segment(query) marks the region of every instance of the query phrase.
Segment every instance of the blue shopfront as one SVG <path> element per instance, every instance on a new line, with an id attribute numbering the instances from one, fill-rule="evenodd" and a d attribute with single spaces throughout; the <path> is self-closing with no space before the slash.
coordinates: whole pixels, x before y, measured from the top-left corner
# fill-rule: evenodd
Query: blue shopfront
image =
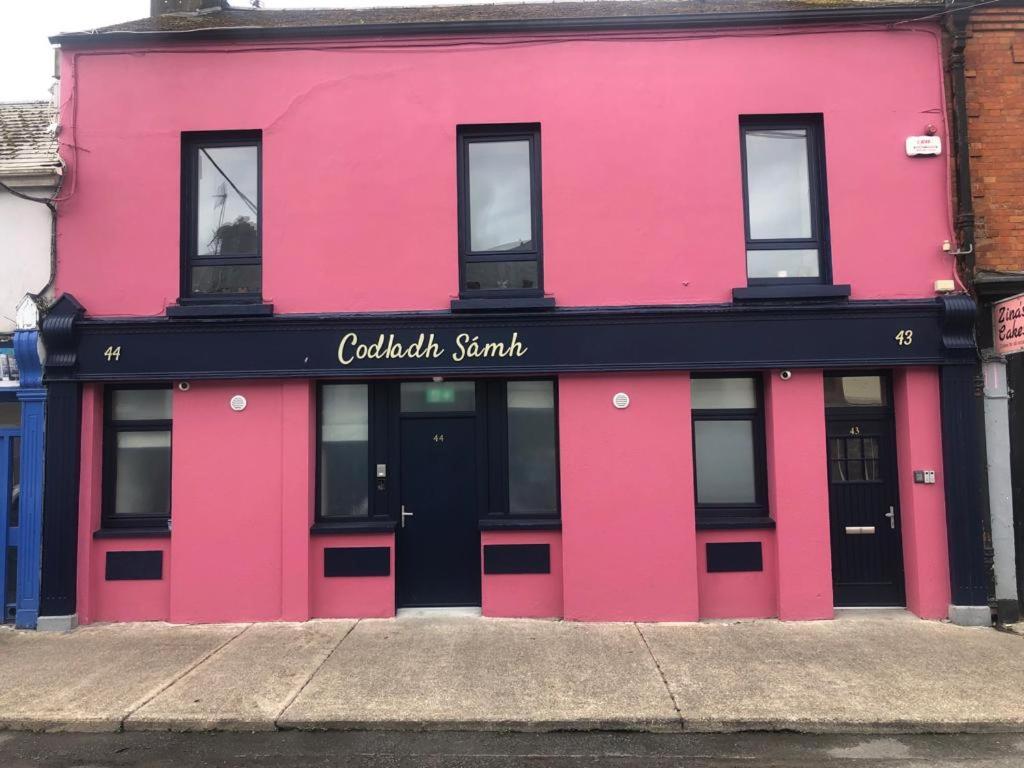
<path id="1" fill-rule="evenodd" d="M 44 425 L 45 421 L 45 390 L 42 385 L 42 372 L 37 331 L 33 327 L 17 330 L 10 340 L 0 343 L 0 594 L 3 623 L 12 623 L 21 628 L 36 628 L 39 610 Z"/>

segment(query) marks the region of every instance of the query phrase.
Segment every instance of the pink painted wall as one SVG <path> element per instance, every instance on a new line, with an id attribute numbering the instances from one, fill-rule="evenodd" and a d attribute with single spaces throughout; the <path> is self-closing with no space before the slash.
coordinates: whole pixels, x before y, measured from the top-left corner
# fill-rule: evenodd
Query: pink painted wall
<path id="1" fill-rule="evenodd" d="M 310 567 L 307 573 L 311 592 L 311 618 L 383 618 L 395 615 L 395 560 L 394 533 L 374 534 L 318 535 L 310 539 L 309 548 L 311 553 Z M 389 547 L 391 555 L 390 575 L 382 577 L 324 577 L 324 549 L 333 547 Z"/>
<path id="2" fill-rule="evenodd" d="M 313 521 L 315 510 L 316 444 L 316 403 L 315 384 L 309 380 L 281 381 L 282 404 L 281 409 L 281 475 L 282 489 L 280 518 L 282 553 L 281 592 L 281 619 L 288 621 L 303 621 L 311 616 L 311 583 L 307 576 L 311 560 L 311 553 L 309 529 Z M 272 423 L 267 425 L 271 434 L 274 427 Z"/>
<path id="3" fill-rule="evenodd" d="M 142 538 L 97 540 L 92 550 L 91 565 L 91 601 L 88 615 L 79 614 L 80 623 L 135 621 L 165 621 L 169 620 L 170 586 L 169 574 L 171 547 L 169 537 L 148 539 Z M 163 552 L 163 578 L 159 580 L 119 581 L 105 581 L 105 561 L 107 552 L 150 551 L 159 550 Z"/>
<path id="4" fill-rule="evenodd" d="M 778 575 L 778 617 L 785 620 L 827 619 L 833 616 L 829 502 L 827 468 L 824 393 L 823 377 L 821 370 L 798 370 L 787 382 L 780 379 L 778 371 L 765 371 L 764 380 L 769 509 L 776 522 L 776 559 Z"/>
<path id="5" fill-rule="evenodd" d="M 684 621 L 698 618 L 697 577 L 689 381 L 688 374 L 565 376 L 559 378 L 559 421 L 560 439 L 564 615 L 566 619 L 604 621 Z M 611 397 L 621 390 L 632 398 L 628 409 L 614 409 Z"/>
<path id="6" fill-rule="evenodd" d="M 897 370 L 893 381 L 899 482 L 901 528 L 908 609 L 923 618 L 942 619 L 946 617 L 950 600 L 950 586 L 943 478 L 939 384 L 938 372 L 932 368 Z M 932 485 L 914 484 L 912 475 L 915 469 L 936 469 L 936 483 Z"/>
<path id="7" fill-rule="evenodd" d="M 775 539 L 773 531 L 759 530 L 724 531 L 697 531 L 698 581 L 700 613 L 701 619 L 748 618 L 769 618 L 777 615 L 777 576 Z M 711 543 L 748 542 L 759 541 L 762 546 L 763 570 L 759 572 L 744 572 L 708 573 L 707 568 L 706 544 Z"/>
<path id="8" fill-rule="evenodd" d="M 308 516 L 283 495 L 282 465 L 285 460 L 282 439 L 283 394 L 280 382 L 195 382 L 187 393 L 174 389 L 172 505 L 174 551 L 171 566 L 171 620 L 184 623 L 230 621 L 277 620 L 283 618 L 282 579 L 284 560 L 283 512 L 287 508 L 308 531 Z M 237 413 L 228 407 L 231 396 L 242 393 L 249 401 L 245 410 Z"/>
<path id="9" fill-rule="evenodd" d="M 485 47 L 418 40 L 416 51 L 376 48 L 366 43 L 292 42 L 278 50 L 227 44 L 148 51 L 63 52 L 62 153 L 72 169 L 60 206 L 58 292 L 70 291 L 95 315 L 157 315 L 178 298 L 180 132 L 254 128 L 264 131 L 264 295 L 282 312 L 442 309 L 457 292 L 455 127 L 473 123 L 538 122 L 542 125 L 545 285 L 561 305 L 681 304 L 730 301 L 730 289 L 745 284 L 738 120 L 741 114 L 820 113 L 824 114 L 835 280 L 852 283 L 854 299 L 931 296 L 933 280 L 949 277 L 949 259 L 938 248 L 949 234 L 946 158 L 906 158 L 903 140 L 933 122 L 948 145 L 936 30 L 902 25 L 898 30 L 864 29 L 778 36 L 773 29 L 700 40 L 678 33 L 651 40 L 557 40 L 529 45 L 491 38 Z"/>
<path id="10" fill-rule="evenodd" d="M 558 385 L 563 532 L 484 532 L 481 543 L 549 543 L 553 549 L 550 575 L 483 576 L 483 612 L 490 616 L 562 616 L 574 620 L 655 621 L 778 616 L 790 620 L 830 618 L 832 605 L 823 389 L 821 371 L 798 371 L 786 382 L 774 370 L 764 375 L 770 511 L 776 531 L 695 531 L 688 374 L 562 376 Z M 393 534 L 365 534 L 309 537 L 313 506 L 315 412 L 312 383 L 294 382 L 195 382 L 189 391 L 173 393 L 173 538 L 93 539 L 100 524 L 101 486 L 102 389 L 84 386 L 78 577 L 80 621 L 170 620 L 177 622 L 304 620 L 310 617 L 385 617 L 395 614 Z M 935 369 L 908 369 L 893 376 L 908 608 L 924 618 L 943 618 L 950 598 L 942 478 L 938 380 Z M 324 578 L 323 549 L 329 546 L 386 546 L 392 549 L 392 574 L 388 577 Z M 763 572 L 711 574 L 706 571 L 705 543 L 755 540 L 763 543 Z M 105 553 L 140 549 L 164 551 L 164 579 L 144 582 L 106 582 Z M 936 485 L 914 485 L 912 469 L 936 469 Z M 238 414 L 227 407 L 231 395 L 245 394 L 248 408 Z M 614 409 L 610 398 L 621 390 L 632 397 L 628 409 Z"/>
<path id="11" fill-rule="evenodd" d="M 483 531 L 481 535 L 481 547 L 491 544 L 548 544 L 550 548 L 550 574 L 482 574 L 482 612 L 484 616 L 501 617 L 553 618 L 563 616 L 561 533 L 556 531 L 519 532 L 505 531 Z"/>

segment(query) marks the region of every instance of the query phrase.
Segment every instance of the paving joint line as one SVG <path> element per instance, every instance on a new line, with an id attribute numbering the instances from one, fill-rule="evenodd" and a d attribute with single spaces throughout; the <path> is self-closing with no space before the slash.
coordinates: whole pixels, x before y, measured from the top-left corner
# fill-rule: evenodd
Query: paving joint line
<path id="1" fill-rule="evenodd" d="M 327 662 L 335 653 L 341 645 L 354 630 L 363 619 L 357 619 L 342 636 L 331 650 L 320 662 L 294 694 L 289 698 L 273 720 L 273 725 L 276 730 L 285 730 L 279 723 L 280 719 L 288 709 L 302 693 L 316 675 L 324 666 Z"/>
<path id="2" fill-rule="evenodd" d="M 181 673 L 173 678 L 151 695 L 136 706 L 132 707 L 128 712 L 121 717 L 118 726 L 120 733 L 125 731 L 125 722 L 133 715 L 178 682 L 252 628 L 254 624 L 250 623 L 231 636 L 218 646 L 207 653 Z"/>
<path id="3" fill-rule="evenodd" d="M 657 670 L 666 691 L 669 696 L 679 721 L 680 730 L 685 730 L 685 719 L 675 696 L 670 687 L 666 676 L 659 662 L 641 629 L 639 623 L 635 622 L 633 624 L 637 631 Z"/>

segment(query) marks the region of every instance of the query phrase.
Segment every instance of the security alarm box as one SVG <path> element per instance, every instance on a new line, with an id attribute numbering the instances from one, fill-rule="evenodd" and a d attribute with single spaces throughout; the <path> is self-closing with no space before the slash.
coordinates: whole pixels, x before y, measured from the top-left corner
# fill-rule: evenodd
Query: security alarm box
<path id="1" fill-rule="evenodd" d="M 942 148 L 940 136 L 911 136 L 906 139 L 906 154 L 911 157 L 916 156 L 936 156 L 941 154 Z"/>

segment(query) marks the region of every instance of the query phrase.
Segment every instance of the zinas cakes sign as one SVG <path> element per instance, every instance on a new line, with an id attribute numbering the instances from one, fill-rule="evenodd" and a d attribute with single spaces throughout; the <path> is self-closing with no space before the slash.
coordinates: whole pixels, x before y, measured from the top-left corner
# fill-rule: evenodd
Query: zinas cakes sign
<path id="1" fill-rule="evenodd" d="M 1024 293 L 997 303 L 993 306 L 993 326 L 994 346 L 997 354 L 1004 355 L 1024 351 Z"/>
<path id="2" fill-rule="evenodd" d="M 510 337 L 502 340 L 486 340 L 477 335 L 463 332 L 455 335 L 452 349 L 447 349 L 439 343 L 434 333 L 421 333 L 413 340 L 402 343 L 394 333 L 387 334 L 381 333 L 371 340 L 365 342 L 353 331 L 342 336 L 338 349 L 338 362 L 345 367 L 357 361 L 414 359 L 431 360 L 448 359 L 454 363 L 473 360 L 512 358 L 522 358 L 529 348 L 521 341 L 517 332 L 513 332 Z"/>

